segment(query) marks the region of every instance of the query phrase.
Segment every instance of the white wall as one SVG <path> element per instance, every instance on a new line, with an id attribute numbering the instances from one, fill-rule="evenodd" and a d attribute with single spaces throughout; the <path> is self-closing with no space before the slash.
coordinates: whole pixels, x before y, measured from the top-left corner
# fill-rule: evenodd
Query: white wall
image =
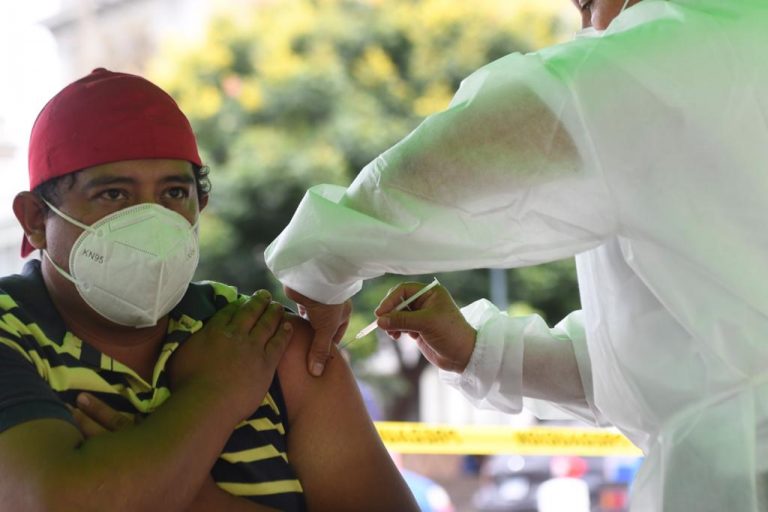
<path id="1" fill-rule="evenodd" d="M 22 268 L 23 262 L 19 255 L 22 232 L 13 214 L 12 207 L 13 198 L 17 192 L 23 188 L 24 184 L 23 178 L 25 173 L 19 172 L 20 156 L 18 149 L 9 134 L 2 114 L 0 111 L 0 183 L 3 183 L 0 187 L 0 276 L 18 272 Z"/>
<path id="2" fill-rule="evenodd" d="M 56 39 L 65 82 L 69 82 L 87 74 L 96 67 L 103 67 L 116 71 L 144 74 L 147 64 L 167 36 L 193 40 L 201 35 L 215 3 L 211 0 L 63 0 L 60 11 L 45 22 Z"/>

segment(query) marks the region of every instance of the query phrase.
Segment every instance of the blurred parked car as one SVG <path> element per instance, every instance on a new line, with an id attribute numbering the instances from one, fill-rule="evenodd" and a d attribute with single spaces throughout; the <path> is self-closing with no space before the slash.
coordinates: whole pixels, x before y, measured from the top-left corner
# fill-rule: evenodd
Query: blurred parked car
<path id="1" fill-rule="evenodd" d="M 538 512 L 537 489 L 543 482 L 551 478 L 550 463 L 550 457 L 525 457 L 518 455 L 495 455 L 487 459 L 481 474 L 487 481 L 474 493 L 472 501 L 473 507 L 479 512 Z"/>
<path id="2" fill-rule="evenodd" d="M 549 456 L 494 455 L 488 459 L 483 469 L 484 483 L 473 496 L 473 506 L 477 512 L 539 512 L 542 499 L 540 492 L 563 492 L 563 489 L 579 490 L 573 486 L 548 485 L 543 489 L 539 489 L 543 484 L 554 479 L 578 479 L 584 482 L 584 507 L 594 512 L 626 512 L 628 505 L 628 490 L 640 461 L 636 458 Z M 563 505 L 562 512 L 572 512 L 574 506 Z M 548 498 L 547 503 L 554 501 Z"/>
<path id="3" fill-rule="evenodd" d="M 454 512 L 454 507 L 447 491 L 440 485 L 427 477 L 413 471 L 401 468 L 400 471 L 414 496 L 420 508 L 421 512 Z"/>
<path id="4" fill-rule="evenodd" d="M 454 512 L 455 510 L 449 495 L 445 489 L 436 482 L 425 476 L 403 467 L 402 456 L 398 453 L 390 451 L 390 455 L 416 500 L 422 512 Z M 358 387 L 369 415 L 374 422 L 384 419 L 378 400 L 371 386 L 361 380 L 357 380 Z"/>

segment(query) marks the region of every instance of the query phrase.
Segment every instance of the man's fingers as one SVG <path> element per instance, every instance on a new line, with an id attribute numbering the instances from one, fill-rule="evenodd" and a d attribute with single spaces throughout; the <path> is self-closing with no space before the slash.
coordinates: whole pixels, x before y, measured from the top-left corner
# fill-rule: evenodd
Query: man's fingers
<path id="1" fill-rule="evenodd" d="M 79 429 L 82 434 L 86 439 L 100 435 L 109 431 L 89 417 L 79 409 L 72 407 L 68 405 L 68 406 Z"/>
<path id="2" fill-rule="evenodd" d="M 108 432 L 109 431 L 89 417 L 79 409 L 66 404 L 72 415 L 81 433 L 86 439 Z"/>
<path id="3" fill-rule="evenodd" d="M 133 424 L 133 419 L 129 416 L 113 409 L 105 403 L 89 393 L 80 393 L 77 398 L 77 405 L 84 415 L 105 429 L 111 431 L 117 431 Z"/>
<path id="4" fill-rule="evenodd" d="M 291 339 L 294 331 L 293 325 L 285 319 L 273 335 L 268 341 L 265 346 L 265 352 L 267 359 L 277 364 Z"/>
<path id="5" fill-rule="evenodd" d="M 258 319 L 249 333 L 251 337 L 260 342 L 265 343 L 273 336 L 280 326 L 285 320 L 285 311 L 281 304 L 273 302 L 267 307 Z"/>
<path id="6" fill-rule="evenodd" d="M 247 333 L 251 331 L 271 304 L 271 294 L 265 290 L 259 290 L 246 300 L 235 313 L 229 323 L 229 327 L 240 333 Z"/>
<path id="7" fill-rule="evenodd" d="M 207 323 L 206 327 L 210 329 L 217 329 L 228 325 L 241 306 L 241 301 L 232 301 L 223 308 L 216 312 Z"/>

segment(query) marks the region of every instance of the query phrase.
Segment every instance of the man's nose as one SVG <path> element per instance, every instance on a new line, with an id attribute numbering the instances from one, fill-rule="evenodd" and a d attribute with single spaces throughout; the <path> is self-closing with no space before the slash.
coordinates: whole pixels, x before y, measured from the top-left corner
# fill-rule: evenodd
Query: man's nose
<path id="1" fill-rule="evenodd" d="M 159 199 L 156 190 L 152 187 L 141 187 L 138 192 L 135 199 L 136 204 L 149 203 L 159 203 Z"/>

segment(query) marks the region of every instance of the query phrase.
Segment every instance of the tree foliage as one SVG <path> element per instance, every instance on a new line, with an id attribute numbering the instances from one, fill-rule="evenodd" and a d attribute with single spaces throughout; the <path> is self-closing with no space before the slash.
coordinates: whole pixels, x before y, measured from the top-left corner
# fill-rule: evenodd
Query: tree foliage
<path id="1" fill-rule="evenodd" d="M 205 37 L 196 42 L 171 40 L 149 70 L 152 78 L 171 93 L 191 119 L 206 161 L 212 169 L 213 192 L 201 226 L 201 261 L 198 276 L 234 284 L 245 291 L 268 286 L 279 296 L 279 288 L 264 266 L 262 251 L 286 225 L 306 189 L 318 183 L 348 184 L 362 167 L 417 126 L 425 116 L 446 107 L 462 79 L 482 65 L 511 52 L 523 52 L 554 43 L 573 30 L 572 20 L 562 17 L 562 6 L 558 0 L 485 0 L 479 3 L 460 0 L 278 0 L 240 4 L 237 11 L 222 11 L 211 22 Z M 513 302 L 525 302 L 554 321 L 578 304 L 571 262 L 509 272 Z M 471 271 L 439 276 L 462 304 L 488 294 L 488 272 Z M 357 315 L 350 329 L 361 327 L 371 319 L 370 312 L 391 286 L 402 278 L 385 277 L 368 283 L 356 300 Z M 353 358 L 364 358 L 374 350 L 378 339 L 372 336 L 352 349 Z"/>

